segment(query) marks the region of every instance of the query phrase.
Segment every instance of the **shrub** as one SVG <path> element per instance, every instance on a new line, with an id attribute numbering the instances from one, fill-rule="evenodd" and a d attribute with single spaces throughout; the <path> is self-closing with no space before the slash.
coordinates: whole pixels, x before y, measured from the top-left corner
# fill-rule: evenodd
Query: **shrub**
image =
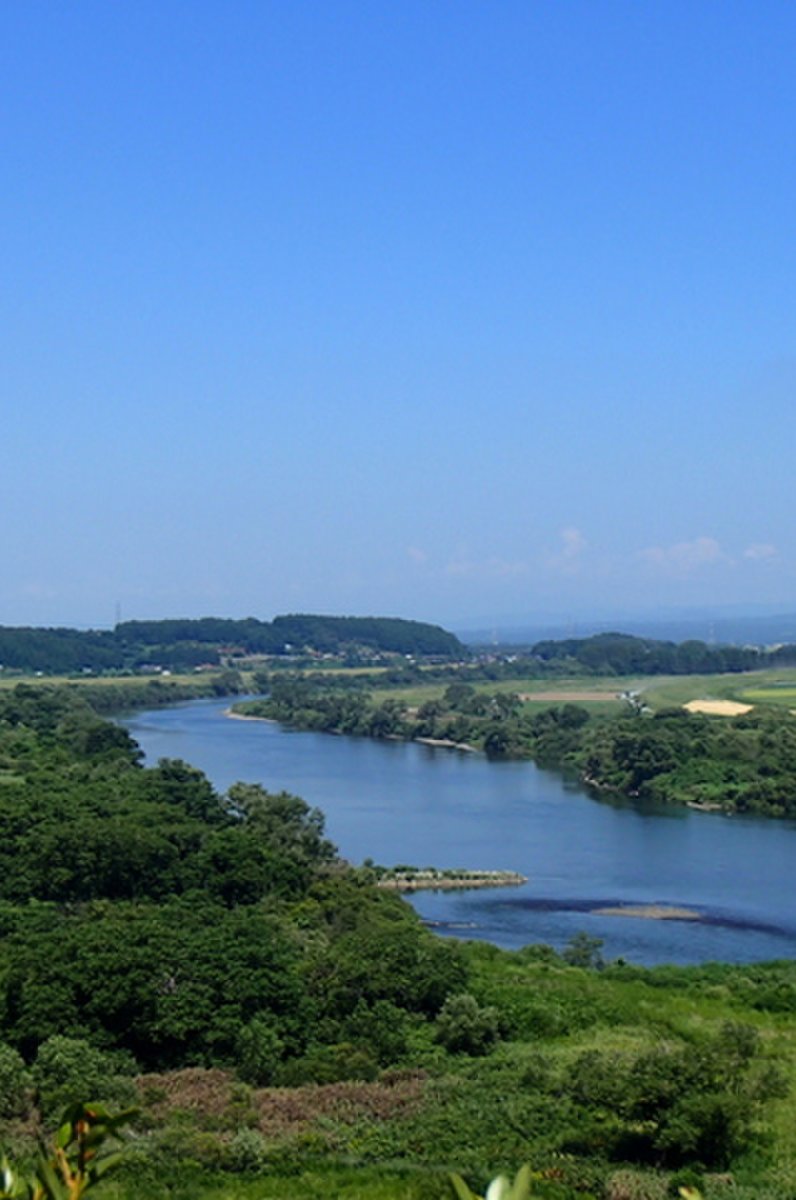
<path id="1" fill-rule="evenodd" d="M 7 1118 L 23 1116 L 28 1106 L 29 1094 L 32 1082 L 31 1077 L 20 1054 L 6 1043 L 0 1043 L 0 1117 Z"/>
<path id="2" fill-rule="evenodd" d="M 500 1036 L 499 1010 L 491 1006 L 480 1006 L 474 997 L 468 993 L 450 996 L 445 1002 L 436 1021 L 436 1039 L 451 1053 L 464 1053 L 475 1056 L 487 1054 Z"/>
<path id="3" fill-rule="evenodd" d="M 234 1136 L 229 1146 L 228 1159 L 229 1169 L 236 1172 L 250 1174 L 262 1173 L 268 1166 L 268 1144 L 266 1139 L 259 1131 L 252 1129 L 241 1129 Z"/>
<path id="4" fill-rule="evenodd" d="M 368 1047 L 383 1066 L 399 1061 L 406 1053 L 410 1026 L 408 1014 L 402 1009 L 387 1000 L 376 1000 L 372 1007 L 360 1002 L 347 1022 L 347 1029 L 352 1040 Z"/>
<path id="5" fill-rule="evenodd" d="M 132 1077 L 120 1073 L 120 1064 L 131 1068 L 133 1064 L 123 1063 L 119 1056 L 105 1053 L 84 1040 L 55 1035 L 41 1044 L 31 1074 L 38 1092 L 39 1104 L 44 1115 L 48 1116 L 86 1096 L 116 1104 L 129 1105 L 136 1101 L 136 1093 Z"/>
<path id="6" fill-rule="evenodd" d="M 293 1087 L 311 1083 L 324 1084 L 347 1081 L 374 1081 L 378 1074 L 378 1064 L 367 1048 L 346 1043 L 340 1043 L 335 1045 L 311 1047 L 303 1057 L 293 1059 L 280 1065 L 275 1082 L 281 1086 Z"/>

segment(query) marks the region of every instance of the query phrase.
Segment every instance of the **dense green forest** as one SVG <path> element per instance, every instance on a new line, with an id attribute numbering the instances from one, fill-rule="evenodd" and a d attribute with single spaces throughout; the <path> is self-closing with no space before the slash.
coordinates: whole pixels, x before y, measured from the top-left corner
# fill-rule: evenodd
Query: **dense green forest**
<path id="1" fill-rule="evenodd" d="M 428 739 L 476 748 L 495 758 L 526 758 L 571 771 L 591 786 L 658 803 L 682 803 L 775 816 L 796 816 L 796 723 L 787 711 L 754 711 L 731 719 L 710 717 L 671 707 L 652 714 L 630 698 L 624 715 L 595 716 L 578 704 L 558 704 L 540 711 L 526 709 L 517 695 L 502 690 L 491 693 L 462 682 L 450 684 L 439 697 L 414 706 L 388 696 L 376 703 L 362 686 L 349 689 L 300 676 L 279 674 L 258 679 L 268 690 L 267 698 L 239 703 L 236 708 L 245 714 L 275 719 L 302 729 L 411 740 Z"/>
<path id="2" fill-rule="evenodd" d="M 170 669 L 186 669 L 197 666 L 217 665 L 228 657 L 254 655 L 286 656 L 304 653 L 363 654 L 395 654 L 443 658 L 466 657 L 466 651 L 454 635 L 435 625 L 395 618 L 288 615 L 266 622 L 252 618 L 237 620 L 214 618 L 124 622 L 107 631 L 81 631 L 65 628 L 48 629 L 0 627 L 0 664 L 4 669 L 58 673 L 117 671 L 157 666 Z"/>
<path id="3" fill-rule="evenodd" d="M 22 1159 L 64 1104 L 76 1098 L 142 1106 L 128 1168 L 108 1196 L 223 1195 L 330 1195 L 427 1200 L 449 1196 L 448 1169 L 458 1168 L 478 1187 L 499 1170 L 530 1160 L 540 1174 L 536 1189 L 553 1200 L 592 1195 L 655 1197 L 697 1175 L 719 1195 L 730 1170 L 738 1200 L 758 1194 L 785 1197 L 796 1178 L 796 1154 L 784 1134 L 796 1042 L 796 965 L 649 970 L 602 962 L 598 944 L 583 935 L 561 954 L 533 945 L 516 954 L 435 938 L 401 899 L 376 887 L 373 870 L 348 866 L 325 837 L 323 816 L 297 797 L 241 782 L 219 795 L 200 772 L 176 759 L 146 769 L 128 732 L 98 716 L 80 690 L 23 684 L 0 694 L 0 1142 Z"/>
<path id="4" fill-rule="evenodd" d="M 116 626 L 116 636 L 130 643 L 153 646 L 186 642 L 191 643 L 232 646 L 248 654 L 283 654 L 307 648 L 320 653 L 340 653 L 350 646 L 391 653 L 450 657 L 465 654 L 464 648 L 454 635 L 435 625 L 397 618 L 324 616 L 297 614 L 277 617 L 270 623 L 251 618 L 244 620 L 207 619 L 167 621 L 131 621 Z"/>

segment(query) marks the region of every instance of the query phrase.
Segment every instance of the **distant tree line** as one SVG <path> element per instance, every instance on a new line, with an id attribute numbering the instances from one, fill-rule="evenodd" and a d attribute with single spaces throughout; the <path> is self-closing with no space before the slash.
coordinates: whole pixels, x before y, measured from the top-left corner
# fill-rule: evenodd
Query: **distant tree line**
<path id="1" fill-rule="evenodd" d="M 5 669 L 62 673 L 77 673 L 84 669 L 99 671 L 121 669 L 124 665 L 124 649 L 112 631 L 81 631 L 63 628 L 0 627 L 0 665 Z"/>
<path id="2" fill-rule="evenodd" d="M 494 680 L 527 677 L 559 677 L 567 675 L 643 675 L 740 672 L 759 668 L 796 664 L 796 646 L 786 645 L 771 649 L 708 644 L 694 640 L 676 643 L 613 633 L 555 641 L 545 640 L 517 653 L 490 649 L 472 655 L 455 635 L 436 625 L 396 618 L 286 615 L 267 622 L 252 618 L 240 620 L 213 618 L 122 622 L 109 631 L 85 631 L 63 628 L 0 627 L 0 667 L 6 670 L 60 674 L 96 673 L 161 668 L 180 670 L 216 666 L 239 656 L 267 656 L 290 665 L 312 666 L 320 655 L 331 655 L 345 663 L 359 665 L 393 655 L 387 682 L 407 683 L 422 676 L 426 681 L 454 679 L 464 669 L 469 678 Z M 337 686 L 362 687 L 362 682 L 347 680 Z"/>
<path id="3" fill-rule="evenodd" d="M 172 645 L 181 643 L 233 647 L 247 654 L 279 655 L 308 649 L 321 653 L 342 653 L 349 647 L 360 647 L 388 653 L 449 657 L 466 655 L 465 648 L 454 635 L 436 625 L 397 618 L 325 616 L 299 614 L 276 617 L 271 623 L 251 618 L 240 620 L 205 618 L 194 620 L 130 621 L 116 626 L 115 636 L 131 644 L 153 646 Z"/>
<path id="4" fill-rule="evenodd" d="M 735 672 L 796 663 L 796 646 L 786 645 L 773 650 L 725 645 L 712 646 L 696 639 L 678 643 L 649 639 L 618 633 L 602 633 L 588 638 L 540 641 L 531 648 L 530 655 L 546 664 L 572 664 L 583 670 L 597 674 L 633 675 L 686 674 L 705 674 Z"/>
<path id="5" fill-rule="evenodd" d="M 65 628 L 0 627 L 0 666 L 5 669 L 60 674 L 130 670 L 158 666 L 171 669 L 189 669 L 199 666 L 213 666 L 234 655 L 299 655 L 306 652 L 337 654 L 364 652 L 447 658 L 464 658 L 468 653 L 455 636 L 436 625 L 394 618 L 295 615 L 276 617 L 273 622 L 213 618 L 122 622 L 110 631 L 83 631 Z"/>

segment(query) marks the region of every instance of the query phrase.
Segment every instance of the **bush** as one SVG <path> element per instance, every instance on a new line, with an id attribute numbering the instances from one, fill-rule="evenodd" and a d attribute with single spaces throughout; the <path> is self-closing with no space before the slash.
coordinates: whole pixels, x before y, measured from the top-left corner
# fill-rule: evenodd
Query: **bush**
<path id="1" fill-rule="evenodd" d="M 684 1188 L 701 1191 L 704 1186 L 704 1177 L 702 1173 L 692 1168 L 682 1168 L 670 1177 L 668 1187 L 668 1195 L 674 1197 L 679 1198 L 681 1189 Z"/>
<path id="2" fill-rule="evenodd" d="M 42 1043 L 31 1072 L 37 1089 L 40 1107 L 44 1116 L 50 1116 L 61 1109 L 86 1097 L 125 1106 L 134 1104 L 136 1100 L 135 1086 L 131 1077 L 120 1072 L 120 1064 L 132 1073 L 135 1064 L 123 1062 L 120 1056 L 105 1053 L 84 1040 L 55 1035 Z"/>
<path id="3" fill-rule="evenodd" d="M 346 1030 L 352 1041 L 362 1044 L 368 1048 L 383 1067 L 399 1061 L 406 1055 L 410 1024 L 408 1014 L 402 1009 L 387 1000 L 378 1000 L 370 1007 L 360 1001 L 346 1024 Z"/>
<path id="4" fill-rule="evenodd" d="M 0 1118 L 12 1118 L 24 1115 L 27 1109 L 32 1081 L 21 1055 L 15 1050 L 4 1043 L 0 1043 Z"/>
<path id="5" fill-rule="evenodd" d="M 436 1039 L 451 1053 L 464 1053 L 477 1056 L 487 1054 L 500 1037 L 500 1023 L 498 1010 L 491 1006 L 481 1007 L 473 996 L 468 993 L 450 996 L 445 1002 L 436 1021 Z"/>
<path id="6" fill-rule="evenodd" d="M 378 1064 L 368 1049 L 348 1043 L 340 1043 L 336 1045 L 311 1047 L 303 1057 L 293 1059 L 280 1065 L 275 1081 L 278 1086 L 296 1087 L 311 1083 L 326 1084 L 345 1081 L 358 1081 L 369 1082 L 375 1080 L 378 1074 Z"/>
<path id="7" fill-rule="evenodd" d="M 229 1146 L 228 1161 L 229 1169 L 236 1172 L 248 1174 L 256 1174 L 261 1173 L 268 1167 L 268 1144 L 264 1136 L 255 1129 L 241 1129 L 234 1136 Z"/>

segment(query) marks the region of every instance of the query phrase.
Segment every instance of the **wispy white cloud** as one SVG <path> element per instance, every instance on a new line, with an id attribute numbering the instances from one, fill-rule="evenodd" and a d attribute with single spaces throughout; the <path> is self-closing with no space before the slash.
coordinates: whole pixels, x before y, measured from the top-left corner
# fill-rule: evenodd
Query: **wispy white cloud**
<path id="1" fill-rule="evenodd" d="M 574 574 L 579 570 L 581 557 L 587 546 L 587 542 L 581 531 L 573 526 L 567 526 L 560 530 L 560 543 L 558 549 L 547 557 L 547 564 L 549 568 L 567 574 Z"/>
<path id="2" fill-rule="evenodd" d="M 714 537 L 700 536 L 692 540 L 675 543 L 668 546 L 651 546 L 639 552 L 639 556 L 650 566 L 665 572 L 680 574 L 687 574 L 705 567 L 722 563 L 728 563 L 732 561 Z"/>
<path id="3" fill-rule="evenodd" d="M 743 553 L 744 558 L 755 561 L 764 561 L 772 558 L 777 555 L 777 548 L 773 544 L 767 543 L 753 543 L 746 548 Z"/>

